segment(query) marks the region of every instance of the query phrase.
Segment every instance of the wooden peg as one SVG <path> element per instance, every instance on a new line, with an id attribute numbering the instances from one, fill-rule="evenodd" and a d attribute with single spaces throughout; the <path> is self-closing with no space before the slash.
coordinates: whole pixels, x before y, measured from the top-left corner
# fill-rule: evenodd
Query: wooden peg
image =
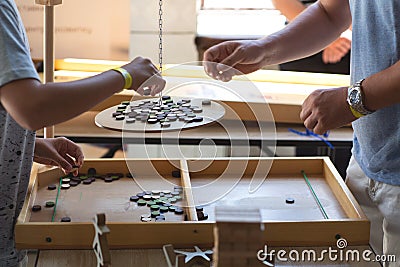
<path id="1" fill-rule="evenodd" d="M 35 0 L 35 3 L 41 5 L 49 6 L 53 6 L 62 4 L 62 0 Z"/>
<path id="2" fill-rule="evenodd" d="M 103 214 L 97 214 L 92 223 L 93 223 L 95 230 L 95 235 L 93 243 L 93 249 L 95 253 L 97 260 L 97 267 L 111 267 L 111 257 L 106 234 L 107 236 L 110 232 L 109 228 L 106 225 L 106 221 L 105 214 L 101 213 Z"/>
<path id="3" fill-rule="evenodd" d="M 176 258 L 176 266 L 174 267 L 186 267 L 185 258 L 185 256 L 183 255 L 177 255 Z"/>
<path id="4" fill-rule="evenodd" d="M 176 255 L 174 251 L 174 247 L 170 244 L 166 245 L 164 245 L 163 248 L 164 254 L 167 261 L 168 267 L 175 267 L 176 257 Z"/>

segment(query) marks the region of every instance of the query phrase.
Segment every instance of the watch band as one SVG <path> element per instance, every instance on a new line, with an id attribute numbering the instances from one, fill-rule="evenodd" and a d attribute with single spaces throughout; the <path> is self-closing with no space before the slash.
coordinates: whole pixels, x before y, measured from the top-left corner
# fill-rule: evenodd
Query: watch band
<path id="1" fill-rule="evenodd" d="M 364 96 L 362 88 L 362 82 L 365 80 L 363 79 L 357 82 L 353 85 L 348 88 L 348 97 L 353 90 L 357 90 L 359 92 L 361 101 L 357 104 L 351 103 L 352 102 L 348 100 L 349 106 L 351 111 L 355 117 L 359 118 L 373 113 L 374 112 L 369 110 L 364 106 L 363 101 L 364 103 Z"/>
<path id="2" fill-rule="evenodd" d="M 124 87 L 123 89 L 127 89 L 131 88 L 133 80 L 131 75 L 128 71 L 121 67 L 117 68 L 115 68 L 112 70 L 119 72 L 123 77 L 125 82 Z"/>
<path id="3" fill-rule="evenodd" d="M 360 118 L 364 116 L 366 116 L 362 114 L 356 110 L 350 105 L 349 106 L 349 107 L 352 113 L 356 118 Z"/>

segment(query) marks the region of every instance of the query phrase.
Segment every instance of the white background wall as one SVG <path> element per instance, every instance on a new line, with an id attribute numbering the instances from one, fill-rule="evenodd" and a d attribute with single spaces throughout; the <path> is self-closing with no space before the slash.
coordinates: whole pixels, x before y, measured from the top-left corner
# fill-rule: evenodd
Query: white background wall
<path id="1" fill-rule="evenodd" d="M 178 64 L 197 60 L 197 51 L 194 42 L 197 26 L 197 14 L 198 4 L 196 0 L 163 0 L 163 58 L 164 63 Z M 130 59 L 139 55 L 148 57 L 158 64 L 159 34 L 159 0 L 131 0 L 130 53 Z"/>
<path id="2" fill-rule="evenodd" d="M 69 57 L 99 59 L 127 60 L 129 47 L 129 34 L 130 0 L 120 0 L 112 2 L 105 0 L 64 0 L 62 5 L 55 6 L 55 19 L 56 31 L 55 40 L 56 44 L 55 48 L 56 58 L 64 58 Z M 15 0 L 18 7 L 27 32 L 31 48 L 32 57 L 36 59 L 41 59 L 43 54 L 43 6 L 35 4 L 33 0 Z"/>

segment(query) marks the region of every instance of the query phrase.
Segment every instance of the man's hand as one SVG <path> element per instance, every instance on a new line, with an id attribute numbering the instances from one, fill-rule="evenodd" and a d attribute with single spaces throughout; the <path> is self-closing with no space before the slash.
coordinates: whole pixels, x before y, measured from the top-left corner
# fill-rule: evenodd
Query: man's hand
<path id="1" fill-rule="evenodd" d="M 42 164 L 56 166 L 60 167 L 65 173 L 70 173 L 73 169 L 74 165 L 80 167 L 83 163 L 84 157 L 83 153 L 80 147 L 73 142 L 63 137 L 58 138 L 48 138 L 50 139 L 37 138 L 35 142 L 34 161 Z M 78 170 L 74 170 L 74 175 L 78 175 Z"/>
<path id="2" fill-rule="evenodd" d="M 156 67 L 151 61 L 150 59 L 138 57 L 129 63 L 122 67 L 127 70 L 131 75 L 133 79 L 132 85 L 130 89 L 137 91 L 139 94 L 143 95 L 145 92 L 145 88 L 149 89 L 152 96 L 156 95 L 164 89 L 166 82 L 162 77 L 159 71 Z"/>
<path id="3" fill-rule="evenodd" d="M 344 37 L 340 37 L 323 50 L 322 58 L 324 63 L 327 64 L 331 63 L 333 64 L 339 62 L 349 51 L 351 47 L 351 40 L 348 39 Z"/>
<path id="4" fill-rule="evenodd" d="M 317 134 L 322 134 L 329 130 L 337 128 L 347 124 L 357 119 L 355 118 L 350 109 L 346 100 L 347 96 L 347 87 L 343 87 L 339 88 L 317 90 L 310 94 L 303 103 L 300 115 L 301 120 L 303 120 L 306 128 L 311 130 Z"/>
<path id="5" fill-rule="evenodd" d="M 228 41 L 209 48 L 204 54 L 203 63 L 206 73 L 212 78 L 226 82 L 231 80 L 233 76 L 238 75 L 251 73 L 259 69 L 264 66 L 265 56 L 265 50 L 262 44 L 259 40 L 245 40 L 241 41 Z"/>

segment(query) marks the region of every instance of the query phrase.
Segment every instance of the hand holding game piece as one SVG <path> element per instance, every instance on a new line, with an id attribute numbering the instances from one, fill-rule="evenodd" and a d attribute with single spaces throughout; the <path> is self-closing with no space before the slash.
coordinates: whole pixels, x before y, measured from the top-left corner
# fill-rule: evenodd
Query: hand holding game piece
<path id="1" fill-rule="evenodd" d="M 72 172 L 75 176 L 78 175 L 78 169 L 74 169 L 74 166 L 80 167 L 83 163 L 84 157 L 83 153 L 80 147 L 71 141 L 63 137 L 57 138 L 49 138 L 47 139 L 37 138 L 35 143 L 34 160 L 36 162 L 43 164 L 60 167 L 66 174 Z"/>
<path id="2" fill-rule="evenodd" d="M 212 78 L 226 82 L 230 81 L 234 76 L 239 75 L 248 74 L 262 68 L 266 63 L 267 56 L 266 55 L 266 49 L 262 40 L 241 40 L 239 41 L 229 41 L 221 43 L 210 48 L 204 53 L 203 63 L 205 71 Z"/>
<path id="3" fill-rule="evenodd" d="M 126 89 L 131 89 L 137 92 L 142 95 L 146 95 L 145 94 L 146 89 L 149 90 L 151 95 L 154 96 L 159 93 L 164 89 L 166 82 L 161 76 L 160 72 L 158 70 L 150 60 L 146 58 L 138 57 L 126 65 L 125 64 L 122 68 L 129 72 L 131 76 L 132 80 L 131 86 Z"/>

